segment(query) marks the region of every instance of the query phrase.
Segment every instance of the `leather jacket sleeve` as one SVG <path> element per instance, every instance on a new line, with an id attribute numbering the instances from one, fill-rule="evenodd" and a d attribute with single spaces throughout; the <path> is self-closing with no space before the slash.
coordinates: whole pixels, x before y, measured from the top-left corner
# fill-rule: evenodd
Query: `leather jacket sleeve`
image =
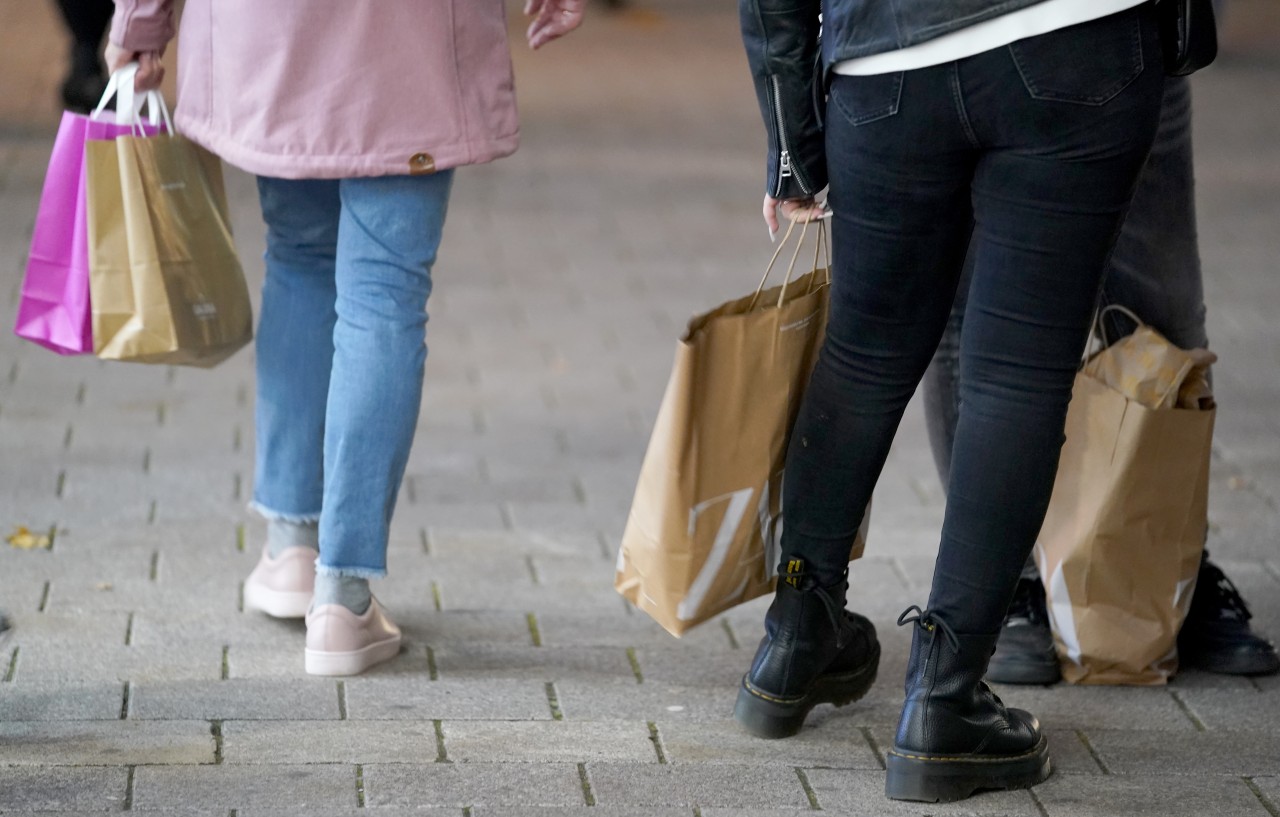
<path id="1" fill-rule="evenodd" d="M 820 97 L 815 84 L 821 82 L 819 39 L 821 0 L 739 0 L 740 19 L 744 42 L 759 104 L 768 133 L 767 192 L 777 199 L 798 198 L 814 195 L 827 185 L 827 176 L 823 128 L 815 102 Z"/>

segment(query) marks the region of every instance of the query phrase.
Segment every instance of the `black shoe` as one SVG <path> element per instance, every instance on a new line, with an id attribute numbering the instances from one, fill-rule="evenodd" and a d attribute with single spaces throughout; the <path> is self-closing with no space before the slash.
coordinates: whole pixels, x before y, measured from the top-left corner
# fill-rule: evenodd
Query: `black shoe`
<path id="1" fill-rule="evenodd" d="M 863 697 L 876 679 L 880 650 L 874 627 L 865 617 L 844 609 L 847 579 L 826 587 L 803 575 L 803 563 L 792 559 L 787 574 L 780 576 L 774 601 L 765 617 L 766 634 L 758 649 L 749 672 L 743 677 L 734 713 L 735 718 L 751 735 L 772 739 L 796 735 L 810 710 L 821 702 L 842 706 Z"/>
<path id="2" fill-rule="evenodd" d="M 1189 611 L 1178 637 L 1179 662 L 1182 667 L 1194 667 L 1210 672 L 1235 675 L 1268 675 L 1280 671 L 1280 656 L 1271 642 L 1253 632 L 1248 622 L 1252 616 L 1238 590 L 1222 571 L 1206 558 L 1202 560 Z"/>
<path id="3" fill-rule="evenodd" d="M 1040 580 L 1026 577 L 1019 579 L 1014 596 L 1001 628 L 995 652 L 991 658 L 986 675 L 987 680 L 1000 683 L 1045 685 L 1057 683 L 1062 677 L 1047 613 L 1044 587 Z"/>
<path id="4" fill-rule="evenodd" d="M 1035 717 L 1022 710 L 1007 708 L 982 680 L 998 635 L 957 635 L 944 620 L 933 614 L 912 606 L 899 619 L 899 624 L 916 623 L 906 682 L 906 699 L 893 747 L 887 754 L 886 794 L 890 799 L 932 802 L 961 800 L 982 789 L 1026 789 L 1048 778 L 1051 769 L 1046 740 Z"/>

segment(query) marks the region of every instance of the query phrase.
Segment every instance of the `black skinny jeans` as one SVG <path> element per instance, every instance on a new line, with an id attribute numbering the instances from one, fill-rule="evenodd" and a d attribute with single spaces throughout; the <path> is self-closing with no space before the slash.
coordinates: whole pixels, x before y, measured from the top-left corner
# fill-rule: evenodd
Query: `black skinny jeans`
<path id="1" fill-rule="evenodd" d="M 996 633 L 1021 569 L 1041 526 L 1056 472 L 1067 405 L 1107 258 L 1156 132 L 1164 83 L 1158 38 L 1151 9 L 1145 6 L 939 66 L 888 75 L 834 78 L 828 103 L 827 142 L 834 243 L 832 305 L 827 337 L 796 423 L 786 462 L 782 559 L 800 558 L 820 580 L 833 581 L 843 572 L 849 549 L 905 408 L 939 343 L 972 234 L 974 267 L 961 353 L 962 406 L 954 442 L 951 484 L 929 606 L 960 633 Z"/>

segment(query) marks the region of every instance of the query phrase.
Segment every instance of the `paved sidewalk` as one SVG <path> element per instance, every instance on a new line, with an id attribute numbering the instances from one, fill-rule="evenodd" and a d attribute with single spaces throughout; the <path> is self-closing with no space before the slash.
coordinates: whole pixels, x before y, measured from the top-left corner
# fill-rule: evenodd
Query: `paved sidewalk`
<path id="1" fill-rule="evenodd" d="M 392 577 L 374 587 L 407 634 L 404 654 L 373 673 L 341 681 L 304 676 L 301 626 L 241 612 L 241 583 L 257 557 L 263 526 L 245 511 L 252 481 L 252 351 L 211 371 L 62 360 L 0 332 L 0 535 L 19 525 L 55 534 L 51 551 L 20 551 L 0 543 L 0 605 L 14 616 L 17 637 L 0 659 L 0 815 L 79 815 L 122 810 L 181 815 L 540 817 L 786 817 L 814 809 L 845 815 L 1280 816 L 1280 679 L 1233 679 L 1188 671 L 1167 688 L 1001 688 L 1007 702 L 1032 708 L 1048 728 L 1057 773 L 1033 792 L 987 794 L 949 807 L 896 803 L 883 799 L 883 753 L 897 719 L 909 633 L 892 622 L 905 605 L 924 602 L 943 507 L 917 407 L 911 408 L 877 494 L 868 555 L 854 568 L 851 604 L 874 618 L 886 647 L 878 684 L 865 702 L 816 712 L 799 738 L 771 743 L 744 737 L 729 719 L 736 684 L 761 633 L 762 603 L 750 604 L 675 641 L 611 590 L 615 549 L 676 339 L 688 314 L 749 290 L 770 249 L 758 215 L 763 143 L 730 2 L 638 0 L 639 10 L 595 18 L 580 34 L 537 55 L 517 55 L 525 142 L 516 158 L 459 173 L 432 305 L 426 399 L 391 542 Z M 1232 6 L 1222 63 L 1196 79 L 1201 225 L 1221 405 L 1211 504 L 1213 552 L 1252 603 L 1258 627 L 1280 638 L 1280 377 L 1280 275 L 1279 15 L 1272 0 L 1241 0 Z M 10 322 L 54 124 L 59 45 L 48 3 L 0 1 L 0 313 Z M 230 175 L 237 236 L 256 289 L 263 241 L 251 179 Z"/>

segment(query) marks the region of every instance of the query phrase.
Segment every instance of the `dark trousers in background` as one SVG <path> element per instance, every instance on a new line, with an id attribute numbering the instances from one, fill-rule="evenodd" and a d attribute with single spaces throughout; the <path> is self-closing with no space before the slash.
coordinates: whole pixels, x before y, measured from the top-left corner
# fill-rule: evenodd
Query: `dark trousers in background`
<path id="1" fill-rule="evenodd" d="M 961 351 L 961 406 L 953 448 L 951 485 L 929 606 L 959 633 L 996 633 L 1022 566 L 1041 525 L 1056 471 L 1068 401 L 1107 259 L 1155 134 L 1164 84 L 1158 39 L 1148 5 L 954 62 L 904 73 L 834 78 L 828 106 L 827 141 L 834 248 L 832 306 L 826 341 L 795 426 L 786 466 L 782 557 L 804 559 L 811 573 L 832 582 L 843 572 L 849 549 L 905 408 L 943 335 L 971 239 L 974 264 Z"/>

